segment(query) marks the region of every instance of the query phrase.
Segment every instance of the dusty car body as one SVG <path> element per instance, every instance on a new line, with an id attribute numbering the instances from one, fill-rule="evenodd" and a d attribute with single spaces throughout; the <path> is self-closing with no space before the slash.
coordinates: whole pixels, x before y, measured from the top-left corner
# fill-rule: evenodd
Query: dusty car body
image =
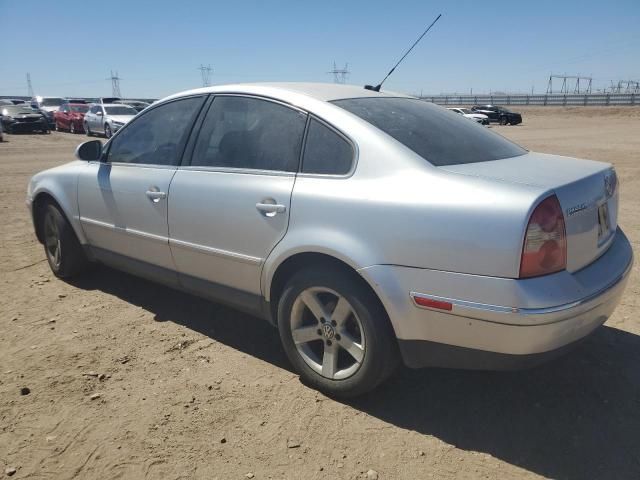
<path id="1" fill-rule="evenodd" d="M 453 107 L 447 109 L 464 117 L 468 118 L 479 123 L 483 125 L 490 125 L 489 116 L 479 113 L 475 113 L 468 109 L 464 108 Z"/>
<path id="2" fill-rule="evenodd" d="M 414 98 L 348 86 L 317 84 L 257 84 L 209 87 L 171 96 L 147 108 L 103 146 L 96 140 L 79 146 L 76 161 L 35 175 L 28 186 L 27 203 L 51 268 L 60 278 L 77 274 L 88 261 L 101 262 L 250 312 L 278 326 L 285 351 L 296 369 L 308 383 L 333 395 L 351 396 L 369 391 L 390 375 L 399 360 L 411 367 L 437 366 L 493 369 L 516 368 L 537 364 L 570 348 L 604 323 L 619 302 L 633 261 L 631 245 L 617 223 L 619 185 L 611 164 L 529 152 L 464 117 Z"/>
<path id="3" fill-rule="evenodd" d="M 22 105 L 0 105 L 0 122 L 2 123 L 4 131 L 8 133 L 27 132 L 32 132 L 36 131 L 48 134 L 49 130 L 47 117 L 39 111 L 35 111 L 30 107 Z"/>

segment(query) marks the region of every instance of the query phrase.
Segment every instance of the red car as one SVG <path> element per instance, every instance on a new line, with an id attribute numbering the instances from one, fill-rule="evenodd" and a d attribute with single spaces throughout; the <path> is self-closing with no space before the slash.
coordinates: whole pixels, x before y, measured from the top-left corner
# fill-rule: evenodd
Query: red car
<path id="1" fill-rule="evenodd" d="M 64 102 L 54 114 L 55 128 L 58 131 L 68 131 L 71 133 L 80 133 L 84 132 L 83 123 L 84 114 L 88 111 L 89 107 L 87 104 Z"/>

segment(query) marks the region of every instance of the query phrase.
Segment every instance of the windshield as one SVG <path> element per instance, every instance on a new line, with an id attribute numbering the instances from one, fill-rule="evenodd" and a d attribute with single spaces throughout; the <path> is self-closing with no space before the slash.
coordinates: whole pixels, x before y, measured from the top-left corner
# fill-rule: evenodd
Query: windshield
<path id="1" fill-rule="evenodd" d="M 0 112 L 4 115 L 30 114 L 37 113 L 32 108 L 21 105 L 10 105 L 4 106 L 4 105 L 0 107 Z"/>
<path id="2" fill-rule="evenodd" d="M 407 98 L 358 98 L 331 102 L 367 121 L 407 147 L 435 166 L 455 165 L 495 160 L 523 155 L 528 151 L 497 134 L 461 116 L 452 115 L 443 108 L 422 100 Z"/>
<path id="3" fill-rule="evenodd" d="M 63 99 L 61 98 L 43 98 L 41 102 L 41 106 L 59 106 L 63 103 Z"/>
<path id="4" fill-rule="evenodd" d="M 85 113 L 89 110 L 89 106 L 87 105 L 70 105 L 70 107 L 71 111 L 81 113 Z"/>
<path id="5" fill-rule="evenodd" d="M 136 115 L 137 112 L 132 108 L 127 106 L 122 105 L 124 106 L 115 106 L 105 107 L 106 113 L 110 115 Z"/>

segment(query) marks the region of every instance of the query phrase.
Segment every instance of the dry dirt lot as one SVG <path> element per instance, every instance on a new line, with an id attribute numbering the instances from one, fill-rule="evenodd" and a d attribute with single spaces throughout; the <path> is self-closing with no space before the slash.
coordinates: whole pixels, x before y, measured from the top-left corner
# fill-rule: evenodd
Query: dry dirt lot
<path id="1" fill-rule="evenodd" d="M 569 356 L 531 371 L 512 373 L 469 372 L 450 370 L 403 370 L 370 396 L 347 402 L 334 401 L 302 385 L 286 361 L 276 332 L 266 324 L 237 312 L 103 267 L 73 282 L 59 281 L 50 272 L 24 206 L 25 186 L 32 173 L 71 160 L 73 148 L 84 137 L 55 133 L 46 135 L 6 135 L 0 149 L 0 478 L 8 466 L 18 469 L 13 478 L 50 479 L 246 479 L 345 479 L 366 478 L 369 469 L 377 471 L 380 479 L 469 478 L 640 478 L 640 278 L 637 263 L 621 305 L 603 328 Z M 640 238 L 640 108 L 523 108 L 524 125 L 493 128 L 530 149 L 609 161 L 615 164 L 622 184 L 620 223 L 638 251 Z"/>

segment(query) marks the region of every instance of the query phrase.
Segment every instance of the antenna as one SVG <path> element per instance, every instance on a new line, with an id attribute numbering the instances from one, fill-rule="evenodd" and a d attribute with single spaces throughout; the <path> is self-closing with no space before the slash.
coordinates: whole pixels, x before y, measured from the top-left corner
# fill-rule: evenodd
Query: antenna
<path id="1" fill-rule="evenodd" d="M 386 80 L 395 70 L 398 66 L 404 59 L 429 31 L 435 24 L 440 18 L 443 14 L 439 14 L 436 18 L 422 34 L 407 51 L 394 66 L 384 78 L 377 86 L 365 85 L 365 89 L 374 91 L 379 92 L 382 85 Z"/>

